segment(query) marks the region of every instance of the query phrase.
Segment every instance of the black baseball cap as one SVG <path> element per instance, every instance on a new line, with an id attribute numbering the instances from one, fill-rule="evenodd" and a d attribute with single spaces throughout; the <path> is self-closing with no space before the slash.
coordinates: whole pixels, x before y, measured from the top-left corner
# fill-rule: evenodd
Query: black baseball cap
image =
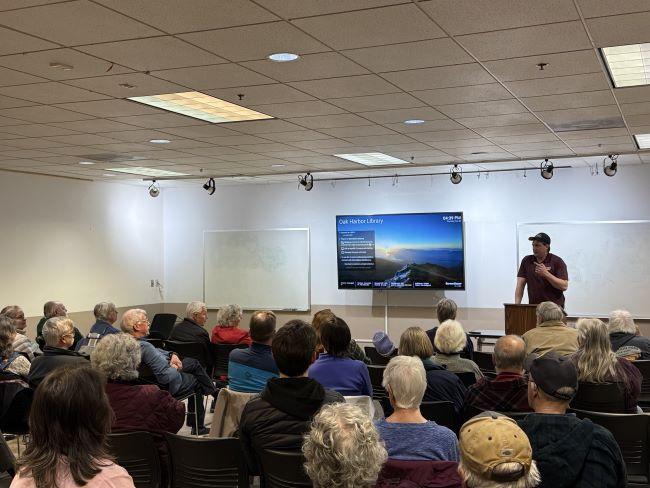
<path id="1" fill-rule="evenodd" d="M 543 391 L 549 395 L 562 400 L 571 400 L 574 395 L 567 395 L 558 392 L 558 390 L 564 387 L 569 387 L 574 389 L 574 394 L 578 387 L 578 375 L 576 367 L 568 357 L 561 357 L 551 351 L 543 356 L 532 354 L 527 357 L 524 365 L 534 383 Z"/>
<path id="2" fill-rule="evenodd" d="M 543 243 L 547 245 L 551 245 L 551 240 L 547 233 L 539 233 L 534 236 L 529 237 L 528 240 L 531 241 L 538 241 Z"/>

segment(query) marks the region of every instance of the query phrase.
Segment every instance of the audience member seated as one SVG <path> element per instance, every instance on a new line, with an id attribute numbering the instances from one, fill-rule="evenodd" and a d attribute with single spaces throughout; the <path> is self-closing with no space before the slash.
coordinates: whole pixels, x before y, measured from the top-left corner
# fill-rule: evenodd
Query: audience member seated
<path id="1" fill-rule="evenodd" d="M 458 420 L 462 411 L 466 392 L 466 388 L 457 375 L 449 371 L 443 366 L 436 364 L 432 361 L 433 349 L 429 339 L 424 331 L 418 327 L 409 327 L 400 338 L 399 351 L 400 355 L 409 356 L 416 356 L 421 359 L 426 373 L 426 380 L 427 386 L 424 394 L 423 401 L 451 401 L 454 405 L 454 410 Z"/>
<path id="2" fill-rule="evenodd" d="M 531 450 L 531 441 L 513 419 L 494 412 L 485 412 L 467 421 L 460 430 L 459 438 L 460 458 L 459 472 L 465 488 L 532 488 L 540 485 L 540 471 Z"/>
<path id="3" fill-rule="evenodd" d="M 388 335 L 383 331 L 379 331 L 373 334 L 372 342 L 375 349 L 379 355 L 389 358 L 395 353 L 396 349 L 393 343 Z"/>
<path id="4" fill-rule="evenodd" d="M 17 375 L 26 380 L 27 380 L 30 368 L 30 363 L 27 358 L 13 349 L 13 344 L 17 334 L 12 319 L 7 316 L 0 315 L 0 373 L 11 373 Z"/>
<path id="5" fill-rule="evenodd" d="M 469 359 L 463 358 L 459 355 L 467 343 L 466 335 L 460 323 L 454 320 L 447 320 L 441 324 L 437 331 L 435 338 L 435 348 L 437 352 L 433 358 L 433 362 L 439 365 L 445 366 L 447 370 L 456 373 L 469 372 L 473 372 L 477 380 L 484 376 L 477 364 Z"/>
<path id="6" fill-rule="evenodd" d="M 96 321 L 92 326 L 88 334 L 76 344 L 76 351 L 90 355 L 97 345 L 98 341 L 107 335 L 120 333 L 120 330 L 112 325 L 117 321 L 118 313 L 115 304 L 111 302 L 101 302 L 96 304 L 93 311 Z"/>
<path id="7" fill-rule="evenodd" d="M 242 308 L 238 305 L 226 305 L 218 311 L 216 321 L 217 322 L 211 333 L 211 341 L 216 344 L 243 344 L 250 345 L 251 343 L 249 332 L 239 328 L 239 325 L 243 317 Z"/>
<path id="8" fill-rule="evenodd" d="M 329 309 L 324 309 L 315 313 L 312 320 L 312 325 L 316 331 L 319 341 L 317 352 L 320 354 L 325 351 L 320 339 L 320 330 L 323 323 L 332 319 L 336 315 Z M 366 355 L 362 348 L 358 345 L 354 339 L 351 339 L 348 350 L 348 354 L 351 359 L 362 361 L 367 364 L 371 364 L 371 360 Z"/>
<path id="9" fill-rule="evenodd" d="M 456 320 L 457 310 L 457 304 L 451 299 L 447 298 L 443 298 L 438 303 L 436 307 L 436 314 L 439 325 L 448 320 Z M 460 354 L 461 357 L 471 359 L 474 351 L 473 344 L 470 336 L 466 333 L 466 343 Z M 435 348 L 435 338 L 438 328 L 439 327 L 434 327 L 426 331 L 426 333 L 433 347 L 435 352 L 437 352 Z"/>
<path id="10" fill-rule="evenodd" d="M 317 381 L 323 386 L 337 391 L 345 396 L 355 396 L 364 395 L 372 397 L 372 387 L 367 367 L 363 362 L 351 359 L 348 355 L 348 350 L 351 339 L 350 329 L 344 319 L 333 316 L 321 325 L 320 332 L 320 337 L 325 350 L 309 369 L 309 377 Z"/>
<path id="11" fill-rule="evenodd" d="M 639 348 L 641 352 L 640 359 L 645 360 L 650 359 L 650 338 L 641 336 L 630 312 L 623 310 L 616 310 L 610 313 L 608 324 L 608 330 L 613 352 L 617 352 L 621 347 L 630 346 Z"/>
<path id="12" fill-rule="evenodd" d="M 252 315 L 249 326 L 249 333 L 253 342 L 248 349 L 236 349 L 230 352 L 228 367 L 228 388 L 233 391 L 240 392 L 261 392 L 266 385 L 267 380 L 278 376 L 278 369 L 273 358 L 271 345 L 275 333 L 276 323 L 276 315 L 270 311 L 258 311 Z"/>
<path id="13" fill-rule="evenodd" d="M 390 402 L 395 412 L 387 418 L 377 422 L 376 426 L 388 452 L 388 457 L 392 459 L 410 460 L 459 461 L 457 441 L 455 434 L 449 429 L 426 419 L 422 416 L 419 408 L 427 386 L 426 373 L 421 360 L 416 357 L 400 355 L 390 360 L 384 372 L 382 384 L 388 393 Z"/>
<path id="14" fill-rule="evenodd" d="M 526 332 L 522 337 L 526 345 L 526 357 L 530 354 L 543 355 L 553 350 L 557 355 L 562 356 L 573 354 L 578 349 L 578 332 L 574 329 L 566 326 L 563 321 L 564 315 L 562 308 L 553 302 L 547 301 L 539 304 L 536 309 L 537 327 Z"/>
<path id="15" fill-rule="evenodd" d="M 148 335 L 150 323 L 145 310 L 139 309 L 131 309 L 124 313 L 121 323 L 121 330 L 138 340 L 141 351 L 141 363 L 149 368 L 154 376 L 157 384 L 166 390 L 173 396 L 177 398 L 183 398 L 190 394 L 196 395 L 198 435 L 206 435 L 209 431 L 204 425 L 205 410 L 203 404 L 203 394 L 211 394 L 215 392 L 214 386 L 203 368 L 195 358 L 184 358 L 182 362 L 176 354 L 156 348 L 148 342 L 141 339 Z M 188 401 L 188 410 L 187 425 L 192 427 L 192 436 L 197 434 L 194 416 L 195 401 L 192 397 Z"/>
<path id="16" fill-rule="evenodd" d="M 26 329 L 27 323 L 24 312 L 21 307 L 14 305 L 4 307 L 0 312 L 0 315 L 5 315 L 12 319 L 17 333 L 16 338 L 13 344 L 14 350 L 17 352 L 26 354 L 31 362 L 35 356 L 43 353 L 36 342 L 29 339 L 26 334 Z"/>
<path id="17" fill-rule="evenodd" d="M 70 349 L 74 341 L 74 324 L 69 318 L 58 316 L 47 320 L 43 326 L 42 332 L 45 343 L 42 356 L 37 357 L 32 361 L 28 377 L 30 386 L 35 389 L 43 380 L 48 375 L 53 371 L 63 366 L 74 367 L 87 366 L 88 362 L 86 358 Z"/>
<path id="18" fill-rule="evenodd" d="M 263 449 L 286 450 L 300 451 L 304 435 L 309 429 L 313 417 L 323 405 L 344 401 L 343 397 L 337 392 L 325 389 L 316 381 L 307 377 L 307 370 L 316 358 L 317 337 L 313 328 L 308 324 L 300 320 L 292 320 L 277 331 L 272 342 L 272 352 L 280 374 L 280 378 L 270 378 L 261 394 L 250 400 L 245 406 L 241 416 L 239 435 L 250 473 L 256 475 L 260 473 L 258 452 Z"/>
<path id="19" fill-rule="evenodd" d="M 167 446 L 164 436 L 164 432 L 177 433 L 182 426 L 185 416 L 185 407 L 183 403 L 173 398 L 169 392 L 160 389 L 156 384 L 137 384 L 138 370 L 141 359 L 141 351 L 138 342 L 131 335 L 118 333 L 106 336 L 93 351 L 91 358 L 92 367 L 104 375 L 108 379 L 105 389 L 113 414 L 111 421 L 111 432 L 122 432 L 145 431 L 152 433 L 163 465 L 162 473 L 165 475 L 170 465 Z"/>
<path id="20" fill-rule="evenodd" d="M 479 379 L 476 384 L 469 387 L 465 401 L 465 407 L 474 407 L 480 410 L 506 412 L 527 412 L 532 410 L 529 405 L 527 396 L 528 380 L 524 375 L 525 343 L 518 335 L 508 335 L 498 339 L 494 345 L 493 359 L 497 375 L 495 379 L 483 378 Z"/>
<path id="21" fill-rule="evenodd" d="M 207 372 L 212 372 L 214 364 L 213 357 L 213 349 L 211 343 L 210 336 L 205 328 L 208 317 L 207 307 L 205 303 L 198 301 L 193 301 L 187 304 L 184 320 L 178 324 L 174 326 L 168 340 L 182 342 L 196 342 L 203 345 L 204 356 L 208 362 L 204 366 Z"/>
<path id="22" fill-rule="evenodd" d="M 63 303 L 54 301 L 49 301 L 44 304 L 44 317 L 40 319 L 36 327 L 37 335 L 37 342 L 41 341 L 45 345 L 45 340 L 42 331 L 44 325 L 48 319 L 55 317 L 67 317 L 67 310 Z M 75 350 L 77 344 L 83 337 L 78 329 L 74 326 L 74 337 L 71 349 Z"/>
<path id="23" fill-rule="evenodd" d="M 624 346 L 620 348 L 615 352 L 617 358 L 618 357 L 624 358 L 630 361 L 636 361 L 641 358 L 642 352 L 640 348 L 633 346 Z"/>
<path id="24" fill-rule="evenodd" d="M 533 458 L 537 463 L 542 479 L 541 488 L 587 488 L 600 487 L 605 488 L 624 487 L 626 481 L 625 466 L 619 447 L 611 433 L 606 429 L 587 420 L 581 420 L 573 414 L 566 414 L 570 402 L 578 389 L 578 373 L 570 358 L 560 357 L 552 352 L 533 360 L 527 366 L 529 373 L 529 384 L 528 389 L 529 403 L 535 412 L 528 415 L 518 423 L 530 440 L 533 452 Z"/>
<path id="25" fill-rule="evenodd" d="M 324 407 L 314 419 L 311 429 L 305 438 L 302 450 L 306 460 L 305 469 L 315 488 L 369 488 L 374 487 L 383 465 L 387 458 L 386 450 L 380 441 L 378 433 L 370 418 L 357 406 L 348 404 L 335 404 Z"/>
<path id="26" fill-rule="evenodd" d="M 47 377 L 35 393 L 30 413 L 30 440 L 23 456 L 19 460 L 17 474 L 12 483 L 12 488 L 31 488 L 44 487 L 73 488 L 84 486 L 88 488 L 134 488 L 134 483 L 126 470 L 113 462 L 107 450 L 107 435 L 110 431 L 112 412 L 105 392 L 100 374 L 88 367 L 78 368 L 60 368 Z"/>
<path id="27" fill-rule="evenodd" d="M 579 334 L 579 350 L 571 357 L 578 370 L 578 378 L 580 382 L 599 383 L 617 383 L 623 394 L 625 403 L 624 408 L 625 413 L 637 413 L 637 401 L 640 394 L 642 376 L 639 370 L 627 359 L 617 357 L 612 350 L 606 325 L 601 320 L 594 318 L 583 318 L 578 321 L 576 327 Z"/>

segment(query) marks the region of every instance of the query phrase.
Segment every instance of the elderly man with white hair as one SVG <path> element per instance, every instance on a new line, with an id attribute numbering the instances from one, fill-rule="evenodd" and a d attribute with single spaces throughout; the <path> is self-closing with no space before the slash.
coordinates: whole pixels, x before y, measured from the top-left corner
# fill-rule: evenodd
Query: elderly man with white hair
<path id="1" fill-rule="evenodd" d="M 149 368 L 154 377 L 157 384 L 168 391 L 176 398 L 181 398 L 191 394 L 196 394 L 198 432 L 192 415 L 188 415 L 187 424 L 191 426 L 193 435 L 206 435 L 209 431 L 204 425 L 205 411 L 203 405 L 203 394 L 213 394 L 215 390 L 213 383 L 197 360 L 187 357 L 181 361 L 176 354 L 156 348 L 148 342 L 142 339 L 148 335 L 150 324 L 145 310 L 139 309 L 130 309 L 124 313 L 121 322 L 121 330 L 139 340 L 141 351 L 141 364 Z M 188 405 L 188 411 L 194 414 L 194 401 L 189 400 Z"/>
<path id="2" fill-rule="evenodd" d="M 23 309 L 17 305 L 10 305 L 5 307 L 0 311 L 0 315 L 4 315 L 11 319 L 16 330 L 16 337 L 13 343 L 13 350 L 17 352 L 26 354 L 31 362 L 34 359 L 35 355 L 41 355 L 42 353 L 38 344 L 27 337 L 25 329 L 26 329 L 27 323 Z"/>
<path id="3" fill-rule="evenodd" d="M 546 301 L 539 304 L 536 308 L 536 314 L 537 324 L 536 328 L 527 331 L 522 337 L 526 345 L 526 356 L 532 353 L 539 355 L 543 355 L 552 351 L 561 356 L 571 355 L 577 351 L 578 347 L 578 330 L 568 327 L 563 323 L 564 312 L 560 306 L 550 301 Z"/>
<path id="4" fill-rule="evenodd" d="M 55 317 L 67 317 L 68 310 L 63 303 L 56 301 L 49 301 L 44 304 L 43 309 L 44 315 L 37 324 L 36 329 L 36 340 L 42 348 L 46 343 L 42 331 L 44 325 L 48 319 Z M 74 326 L 74 339 L 70 348 L 74 350 L 77 344 L 83 337 L 79 330 Z"/>
<path id="5" fill-rule="evenodd" d="M 463 328 L 461 324 L 454 320 L 445 320 L 438 329 L 437 333 L 434 340 L 436 353 L 433 359 L 434 363 L 445 367 L 449 371 L 457 373 L 473 372 L 477 381 L 484 376 L 477 364 L 469 359 L 461 357 L 461 353 L 466 344 L 466 336 Z"/>
<path id="6" fill-rule="evenodd" d="M 96 346 L 98 341 L 102 338 L 107 335 L 120 333 L 120 330 L 112 325 L 117 321 L 118 313 L 115 304 L 111 302 L 101 302 L 96 304 L 93 311 L 96 321 L 92 326 L 88 334 L 82 340 L 77 343 L 76 350 L 89 355 Z"/>
<path id="7" fill-rule="evenodd" d="M 197 342 L 203 344 L 204 356 L 208 363 L 204 365 L 207 371 L 211 371 L 213 366 L 213 357 L 210 336 L 205 327 L 208 317 L 207 307 L 205 303 L 198 301 L 193 301 L 187 304 L 184 320 L 173 328 L 168 340 L 183 342 Z"/>
<path id="8" fill-rule="evenodd" d="M 614 352 L 618 351 L 621 347 L 638 347 L 642 355 L 637 359 L 645 360 L 650 359 L 650 339 L 646 337 L 641 336 L 630 312 L 623 310 L 615 310 L 610 313 L 608 325 L 608 330 L 612 348 Z"/>

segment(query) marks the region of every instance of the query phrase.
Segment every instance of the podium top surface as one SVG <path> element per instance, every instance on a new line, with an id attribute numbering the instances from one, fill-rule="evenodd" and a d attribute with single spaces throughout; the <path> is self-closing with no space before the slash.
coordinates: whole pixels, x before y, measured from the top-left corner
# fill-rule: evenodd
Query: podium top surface
<path id="1" fill-rule="evenodd" d="M 507 303 L 502 304 L 505 306 L 524 307 L 533 307 L 535 308 L 539 305 L 537 304 L 521 304 Z"/>
<path id="2" fill-rule="evenodd" d="M 491 329 L 479 329 L 473 330 L 468 332 L 468 335 L 471 337 L 497 338 L 502 337 L 506 335 L 505 331 L 501 330 Z"/>

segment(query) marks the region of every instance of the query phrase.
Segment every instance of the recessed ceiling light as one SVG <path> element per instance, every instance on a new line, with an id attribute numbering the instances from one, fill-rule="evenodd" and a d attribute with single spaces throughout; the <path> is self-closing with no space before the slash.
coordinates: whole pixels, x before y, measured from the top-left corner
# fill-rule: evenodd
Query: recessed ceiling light
<path id="1" fill-rule="evenodd" d="M 84 165 L 93 165 L 96 163 L 89 161 L 81 161 L 77 164 Z"/>
<path id="2" fill-rule="evenodd" d="M 650 149 L 650 134 L 635 134 L 634 136 L 638 147 L 640 148 L 638 149 Z"/>
<path id="3" fill-rule="evenodd" d="M 130 97 L 128 99 L 137 102 L 194 118 L 214 123 L 268 119 L 272 119 L 274 117 L 198 92 L 183 92 L 150 96 Z"/>
<path id="4" fill-rule="evenodd" d="M 421 124 L 425 122 L 424 120 L 418 119 L 411 119 L 403 121 L 405 122 L 403 123 L 407 124 Z"/>
<path id="5" fill-rule="evenodd" d="M 616 88 L 650 84 L 650 43 L 600 48 L 611 78 Z"/>
<path id="6" fill-rule="evenodd" d="M 271 165 L 272 168 L 276 168 L 285 167 L 285 164 L 275 164 Z"/>
<path id="7" fill-rule="evenodd" d="M 269 59 L 276 62 L 288 62 L 297 60 L 299 57 L 299 55 L 292 53 L 273 53 L 268 56 Z"/>
<path id="8" fill-rule="evenodd" d="M 108 168 L 108 170 L 121 173 L 134 174 L 138 175 L 158 177 L 175 176 L 187 176 L 188 174 L 177 172 L 154 168 L 138 167 L 129 167 L 127 168 Z"/>
<path id="9" fill-rule="evenodd" d="M 409 164 L 409 162 L 381 153 L 356 153 L 354 154 L 335 154 L 334 156 L 354 162 L 369 166 L 394 165 Z"/>
<path id="10" fill-rule="evenodd" d="M 150 143 L 159 144 L 167 144 L 171 142 L 170 140 L 164 139 L 153 139 L 149 140 Z"/>

